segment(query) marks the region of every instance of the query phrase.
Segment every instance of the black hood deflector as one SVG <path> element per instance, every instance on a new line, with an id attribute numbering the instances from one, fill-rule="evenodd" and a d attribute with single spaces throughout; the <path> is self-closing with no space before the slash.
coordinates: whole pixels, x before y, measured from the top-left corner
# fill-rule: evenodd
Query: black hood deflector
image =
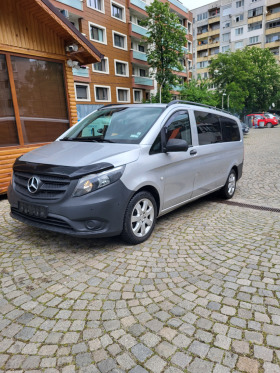
<path id="1" fill-rule="evenodd" d="M 34 163 L 23 161 L 16 159 L 13 169 L 16 172 L 24 172 L 36 174 L 38 175 L 43 174 L 58 176 L 68 177 L 71 179 L 75 179 L 94 173 L 99 173 L 106 170 L 114 168 L 112 164 L 104 162 L 99 163 L 80 167 L 76 167 L 56 165 L 50 165 L 46 164 Z"/>

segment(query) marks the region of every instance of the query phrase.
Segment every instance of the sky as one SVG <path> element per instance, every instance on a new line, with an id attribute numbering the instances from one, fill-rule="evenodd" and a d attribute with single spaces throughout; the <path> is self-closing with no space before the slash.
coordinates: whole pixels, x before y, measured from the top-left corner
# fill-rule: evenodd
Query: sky
<path id="1" fill-rule="evenodd" d="M 216 0 L 181 0 L 181 1 L 183 4 L 185 6 L 190 10 L 194 9 L 199 7 L 210 3 Z"/>

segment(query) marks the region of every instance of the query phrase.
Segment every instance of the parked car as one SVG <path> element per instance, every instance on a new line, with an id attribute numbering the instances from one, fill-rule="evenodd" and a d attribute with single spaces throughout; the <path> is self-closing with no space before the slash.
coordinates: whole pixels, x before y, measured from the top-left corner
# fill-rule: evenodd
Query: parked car
<path id="1" fill-rule="evenodd" d="M 11 217 L 36 227 L 81 237 L 122 235 L 123 239 L 131 244 L 142 243 L 152 234 L 157 218 L 189 202 L 220 189 L 222 197 L 229 199 L 233 197 L 236 187 L 236 183 L 242 174 L 244 150 L 239 119 L 226 112 L 202 105 L 174 100 L 168 104 L 109 105 L 96 110 L 67 131 L 54 142 L 23 155 L 14 163 L 12 180 L 8 192 L 8 197 L 11 207 Z"/>
<path id="2" fill-rule="evenodd" d="M 271 114 L 267 113 L 254 113 L 256 114 L 251 114 L 247 115 L 248 120 L 247 118 L 246 122 L 252 126 L 256 127 L 256 124 L 259 128 L 264 127 L 271 128 L 277 125 L 278 124 L 278 120 Z"/>
<path id="3" fill-rule="evenodd" d="M 243 133 L 244 134 L 248 134 L 249 132 L 249 127 L 246 123 L 242 122 L 241 121 L 241 125 Z"/>

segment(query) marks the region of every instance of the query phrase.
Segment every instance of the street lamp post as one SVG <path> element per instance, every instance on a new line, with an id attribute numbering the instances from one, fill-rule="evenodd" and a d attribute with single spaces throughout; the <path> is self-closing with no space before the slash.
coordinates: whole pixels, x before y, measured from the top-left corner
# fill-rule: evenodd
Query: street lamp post
<path id="1" fill-rule="evenodd" d="M 224 96 L 226 96 L 226 93 L 223 93 L 222 96 L 222 109 L 224 109 Z"/>
<path id="2" fill-rule="evenodd" d="M 227 108 L 229 112 L 229 97 L 230 95 L 228 93 L 227 102 Z"/>

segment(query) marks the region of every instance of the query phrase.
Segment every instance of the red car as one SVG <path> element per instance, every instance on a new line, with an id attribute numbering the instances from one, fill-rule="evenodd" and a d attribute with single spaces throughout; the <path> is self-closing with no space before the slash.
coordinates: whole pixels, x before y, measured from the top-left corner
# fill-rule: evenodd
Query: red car
<path id="1" fill-rule="evenodd" d="M 278 122 L 277 118 L 270 113 L 258 113 L 254 114 L 250 114 L 246 116 L 246 122 L 251 124 L 251 126 L 255 126 L 262 127 L 271 128 L 277 125 L 279 123 Z"/>

